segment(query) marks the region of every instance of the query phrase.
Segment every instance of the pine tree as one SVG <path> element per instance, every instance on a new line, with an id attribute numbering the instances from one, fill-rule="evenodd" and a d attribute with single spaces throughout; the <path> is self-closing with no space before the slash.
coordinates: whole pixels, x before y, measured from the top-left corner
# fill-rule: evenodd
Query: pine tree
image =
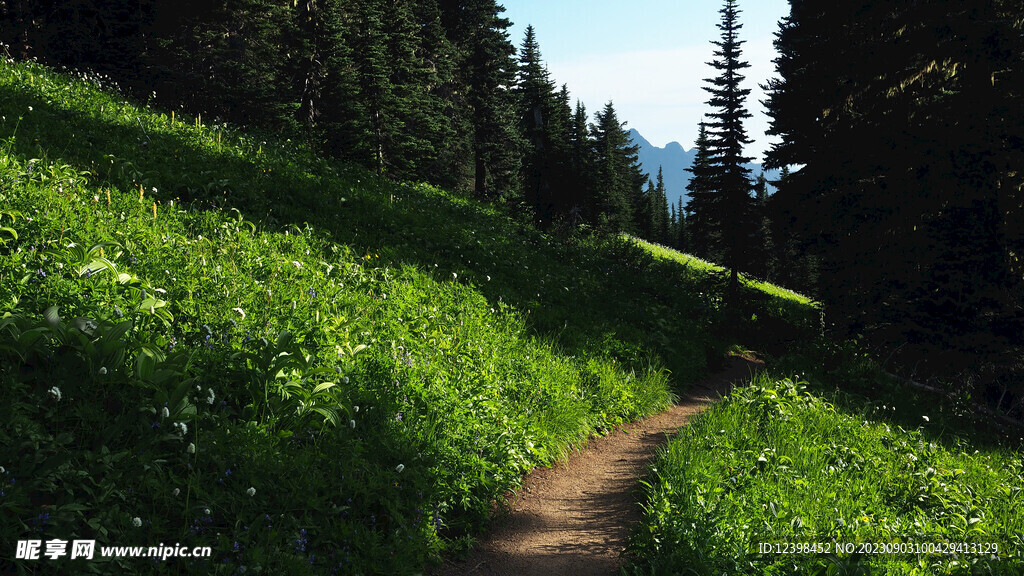
<path id="1" fill-rule="evenodd" d="M 768 84 L 771 133 L 782 137 L 766 157 L 770 166 L 801 165 L 777 190 L 776 212 L 792 223 L 803 247 L 820 261 L 819 296 L 826 301 L 830 319 L 845 330 L 867 334 L 880 345 L 950 364 L 945 371 L 980 365 L 982 355 L 992 361 L 1024 338 L 1024 321 L 1020 320 L 1022 283 L 1019 264 L 1012 264 L 1020 248 L 1021 178 L 1022 106 L 1023 96 L 1015 87 L 1024 69 L 1020 2 L 927 0 L 919 3 L 880 2 L 869 5 L 794 2 L 776 37 L 778 78 Z"/>
<path id="2" fill-rule="evenodd" d="M 493 0 L 442 0 L 440 4 L 442 23 L 455 52 L 456 74 L 463 89 L 455 92 L 452 96 L 457 115 L 455 119 L 468 139 L 466 147 L 470 151 L 472 187 L 475 195 L 482 199 L 506 200 L 518 195 L 520 186 L 519 180 L 524 144 L 519 133 L 518 120 L 510 87 L 514 84 L 516 73 L 515 48 L 508 38 L 507 30 L 512 24 L 500 15 L 505 9 Z"/>
<path id="3" fill-rule="evenodd" d="M 521 132 L 527 144 L 523 165 L 523 188 L 525 201 L 534 211 L 536 217 L 541 224 L 549 223 L 555 215 L 558 180 L 564 169 L 564 141 L 568 127 L 558 125 L 564 106 L 569 106 L 556 91 L 549 74 L 542 62 L 540 50 L 533 27 L 528 25 L 520 51 L 518 79 L 515 90 L 519 111 Z"/>
<path id="4" fill-rule="evenodd" d="M 677 229 L 674 244 L 678 250 L 686 252 L 692 252 L 691 246 L 689 226 L 689 219 L 684 210 L 683 199 L 681 195 L 678 202 L 678 206 L 676 210 L 677 218 Z"/>
<path id="5" fill-rule="evenodd" d="M 655 188 L 656 202 L 652 208 L 659 214 L 656 224 L 656 228 L 657 242 L 667 245 L 671 245 L 670 234 L 669 205 L 665 187 L 662 167 L 659 166 Z"/>
<path id="6" fill-rule="evenodd" d="M 638 156 L 638 146 L 633 143 L 623 123 L 619 121 L 612 102 L 608 102 L 602 111 L 595 114 L 596 123 L 590 127 L 595 149 L 595 185 L 593 202 L 597 209 L 596 222 L 602 229 L 612 232 L 635 232 L 635 221 L 634 212 L 642 193 L 643 182 L 648 178 L 640 171 Z"/>
<path id="7" fill-rule="evenodd" d="M 359 138 L 366 135 L 365 119 L 360 117 L 358 102 L 359 88 L 353 73 L 354 59 L 345 34 L 343 23 L 348 17 L 342 0 L 306 0 L 295 3 L 292 15 L 291 49 L 294 53 L 290 73 L 294 84 L 302 86 L 297 98 L 297 120 L 304 125 L 308 137 L 316 147 L 337 158 L 356 158 L 356 151 L 361 148 Z"/>
<path id="8" fill-rule="evenodd" d="M 588 115 L 582 102 L 577 101 L 575 110 L 570 127 L 570 132 L 568 142 L 569 147 L 570 181 L 567 187 L 567 202 L 569 207 L 568 214 L 571 220 L 576 220 L 584 218 L 594 222 L 596 211 L 590 204 L 594 184 L 593 180 L 594 152 L 589 128 Z"/>
<path id="9" fill-rule="evenodd" d="M 657 194 L 653 180 L 648 178 L 646 187 L 642 193 L 642 200 L 635 213 L 637 233 L 643 238 L 656 242 L 657 239 L 655 231 L 659 229 L 658 217 L 659 215 L 655 209 L 657 202 Z"/>
<path id="10" fill-rule="evenodd" d="M 716 192 L 716 173 L 712 165 L 713 159 L 706 124 L 702 121 L 699 126 L 698 136 L 695 143 L 696 152 L 692 165 L 685 170 L 691 173 L 691 178 L 686 187 L 689 193 L 689 198 L 686 209 L 688 215 L 686 219 L 689 236 L 689 248 L 695 256 L 713 261 L 720 260 L 721 222 L 717 219 L 719 196 Z"/>
<path id="11" fill-rule="evenodd" d="M 743 147 L 752 141 L 746 136 L 743 121 L 751 116 L 745 107 L 745 100 L 750 90 L 739 87 L 744 78 L 739 72 L 750 65 L 740 59 L 742 41 L 737 37 L 741 26 L 738 20 L 739 10 L 735 0 L 726 0 L 721 12 L 721 23 L 717 26 L 721 32 L 721 40 L 712 43 L 718 48 L 714 53 L 715 59 L 709 64 L 720 73 L 717 77 L 704 80 L 710 85 L 703 87 L 712 96 L 707 103 L 713 109 L 708 114 L 708 147 L 710 154 L 716 200 L 711 206 L 709 216 L 721 235 L 719 239 L 723 264 L 730 269 L 729 291 L 734 294 L 738 287 L 738 269 L 748 265 L 752 236 L 752 227 L 749 170 L 744 165 L 753 159 L 743 155 Z"/>

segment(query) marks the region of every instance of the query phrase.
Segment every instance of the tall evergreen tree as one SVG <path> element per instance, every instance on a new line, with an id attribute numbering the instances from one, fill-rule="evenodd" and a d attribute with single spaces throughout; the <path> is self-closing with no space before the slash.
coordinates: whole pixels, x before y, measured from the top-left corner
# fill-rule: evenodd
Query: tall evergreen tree
<path id="1" fill-rule="evenodd" d="M 699 126 L 699 132 L 695 143 L 696 151 L 694 159 L 687 171 L 691 173 L 691 178 L 686 187 L 689 193 L 689 198 L 686 208 L 688 216 L 687 221 L 690 238 L 690 249 L 696 256 L 713 261 L 720 260 L 721 222 L 717 219 L 719 197 L 716 192 L 717 182 L 717 173 L 712 166 L 713 158 L 706 125 L 702 120 Z"/>
<path id="2" fill-rule="evenodd" d="M 794 3 L 777 36 L 779 78 L 768 84 L 771 132 L 782 137 L 766 158 L 772 166 L 801 165 L 779 188 L 777 207 L 821 263 L 819 294 L 828 304 L 829 317 L 841 327 L 868 334 L 883 345 L 951 364 L 954 369 L 980 364 L 979 355 L 993 362 L 1024 337 L 1019 260 L 1020 234 L 1013 223 L 1021 214 L 1021 160 L 1024 125 L 1019 118 L 1024 96 L 1011 81 L 1022 77 L 1024 22 L 1019 2 L 929 0 L 918 3 Z"/>
<path id="3" fill-rule="evenodd" d="M 603 229 L 614 232 L 635 232 L 634 211 L 639 202 L 646 177 L 640 170 L 638 156 L 638 146 L 634 144 L 623 123 L 619 121 L 613 103 L 609 101 L 602 110 L 595 115 L 596 123 L 590 127 L 594 143 L 596 179 L 593 204 L 597 208 L 596 223 Z"/>
<path id="4" fill-rule="evenodd" d="M 678 206 L 676 210 L 677 218 L 677 227 L 675 237 L 675 245 L 678 250 L 686 252 L 692 252 L 690 238 L 689 221 L 684 210 L 684 205 L 682 195 L 678 201 Z"/>
<path id="5" fill-rule="evenodd" d="M 509 40 L 507 32 L 512 23 L 501 15 L 504 9 L 493 0 L 441 0 L 440 5 L 443 25 L 454 48 L 459 82 L 465 89 L 452 94 L 456 105 L 462 109 L 463 130 L 469 138 L 468 148 L 472 158 L 472 188 L 477 198 L 508 199 L 518 194 L 520 187 L 519 178 L 524 144 L 519 133 L 518 120 L 510 87 L 514 85 L 517 71 L 515 48 Z"/>
<path id="6" fill-rule="evenodd" d="M 568 213 L 574 221 L 586 217 L 593 212 L 588 204 L 591 197 L 594 184 L 593 179 L 594 154 L 586 109 L 582 102 L 577 101 L 571 124 L 568 142 L 569 150 L 569 165 L 570 179 L 566 189 Z"/>
<path id="7" fill-rule="evenodd" d="M 745 100 L 750 91 L 740 86 L 745 77 L 739 72 L 750 65 L 740 59 L 743 41 L 739 40 L 738 33 L 742 26 L 738 19 L 740 11 L 735 0 L 725 0 L 718 27 L 721 32 L 721 39 L 712 43 L 718 48 L 714 53 L 715 59 L 709 63 L 720 75 L 704 80 L 710 85 L 703 87 L 712 96 L 707 103 L 713 110 L 706 115 L 711 119 L 708 123 L 708 140 L 716 199 L 708 216 L 716 225 L 721 235 L 719 239 L 723 264 L 730 269 L 730 293 L 738 288 L 738 270 L 749 264 L 749 255 L 752 239 L 752 226 L 749 169 L 743 166 L 753 159 L 744 155 L 743 146 L 751 142 L 747 135 L 742 122 L 751 116 L 745 107 Z"/>
<path id="8" fill-rule="evenodd" d="M 533 27 L 528 25 L 520 51 L 518 76 L 515 92 L 518 102 L 521 132 L 527 144 L 523 165 L 523 180 L 524 198 L 542 224 L 550 222 L 556 213 L 558 186 L 565 169 L 565 147 L 568 127 L 561 124 L 568 102 L 557 92 L 548 72 L 542 61 L 540 50 Z"/>
<path id="9" fill-rule="evenodd" d="M 659 214 L 655 228 L 658 242 L 667 245 L 671 245 L 670 236 L 670 232 L 669 205 L 664 180 L 662 167 L 659 166 L 655 187 L 655 192 L 657 199 L 653 209 Z"/>

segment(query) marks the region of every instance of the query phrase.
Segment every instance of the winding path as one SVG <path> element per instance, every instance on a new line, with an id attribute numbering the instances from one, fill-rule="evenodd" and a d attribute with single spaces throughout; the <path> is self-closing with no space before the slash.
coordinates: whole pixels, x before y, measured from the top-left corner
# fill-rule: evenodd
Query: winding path
<path id="1" fill-rule="evenodd" d="M 618 574 L 621 556 L 632 528 L 642 517 L 638 503 L 638 480 L 660 447 L 695 415 L 726 393 L 735 382 L 747 380 L 762 362 L 731 356 L 724 370 L 697 384 L 670 409 L 635 423 L 625 425 L 606 437 L 591 439 L 583 451 L 572 454 L 568 460 L 548 468 L 538 468 L 526 478 L 521 488 L 507 503 L 507 511 L 499 513 L 490 532 L 483 536 L 466 559 L 459 562 L 446 562 L 433 571 L 434 576 L 553 576 L 568 575 L 581 576 Z"/>

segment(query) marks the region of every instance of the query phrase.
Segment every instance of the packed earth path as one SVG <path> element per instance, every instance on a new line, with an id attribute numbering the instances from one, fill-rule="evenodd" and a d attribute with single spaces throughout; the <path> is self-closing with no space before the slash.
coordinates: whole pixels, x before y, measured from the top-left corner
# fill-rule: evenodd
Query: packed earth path
<path id="1" fill-rule="evenodd" d="M 632 529 L 641 518 L 639 481 L 659 448 L 694 416 L 727 393 L 733 385 L 747 381 L 764 363 L 751 357 L 730 356 L 723 370 L 694 385 L 670 409 L 637 422 L 625 425 L 605 437 L 591 438 L 584 449 L 550 468 L 538 468 L 526 477 L 520 490 L 508 499 L 505 510 L 499 512 L 489 533 L 483 536 L 465 560 L 446 562 L 433 571 L 434 576 L 527 576 L 540 575 L 607 576 L 619 573 L 622 556 Z"/>

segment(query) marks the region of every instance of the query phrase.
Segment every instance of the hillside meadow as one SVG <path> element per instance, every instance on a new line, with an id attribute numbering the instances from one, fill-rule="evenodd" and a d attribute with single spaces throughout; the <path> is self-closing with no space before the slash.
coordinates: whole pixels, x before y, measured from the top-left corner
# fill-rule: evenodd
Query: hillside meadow
<path id="1" fill-rule="evenodd" d="M 0 410 L 3 540 L 96 539 L 99 544 L 144 546 L 173 542 L 214 548 L 210 559 L 13 560 L 14 546 L 0 553 L 5 572 L 28 573 L 91 572 L 329 574 L 411 573 L 467 545 L 485 524 L 493 502 L 518 484 L 524 472 L 562 457 L 592 435 L 663 408 L 672 400 L 672 389 L 702 376 L 732 342 L 720 328 L 721 296 L 700 269 L 664 264 L 627 240 L 584 235 L 558 238 L 539 233 L 507 209 L 486 206 L 426 185 L 389 182 L 365 171 L 312 156 L 301 145 L 125 101 L 103 78 L 7 61 L 0 64 L 0 377 L 5 400 Z"/>
<path id="2" fill-rule="evenodd" d="M 413 574 L 470 546 L 500 500 L 529 470 L 562 458 L 590 437 L 668 406 L 676 392 L 715 369 L 727 350 L 756 350 L 769 360 L 769 372 L 720 403 L 672 442 L 645 481 L 645 516 L 630 551 L 632 573 L 1012 574 L 1021 569 L 1021 460 L 1009 432 L 979 433 L 966 403 L 901 390 L 853 344 L 823 340 L 820 307 L 799 294 L 747 278 L 733 310 L 723 305 L 724 271 L 713 264 L 629 237 L 555 236 L 536 231 L 516 206 L 493 207 L 423 184 L 392 181 L 306 152 L 303 144 L 128 102 L 102 77 L 4 61 L 0 66 L 0 354 L 0 509 L 2 540 L 96 539 L 99 544 L 212 546 L 212 558 L 15 561 L 13 544 L 0 552 L 0 568 L 12 573 Z M 770 554 L 757 549 L 762 541 L 885 541 L 998 543 L 998 553 L 961 555 Z"/>

